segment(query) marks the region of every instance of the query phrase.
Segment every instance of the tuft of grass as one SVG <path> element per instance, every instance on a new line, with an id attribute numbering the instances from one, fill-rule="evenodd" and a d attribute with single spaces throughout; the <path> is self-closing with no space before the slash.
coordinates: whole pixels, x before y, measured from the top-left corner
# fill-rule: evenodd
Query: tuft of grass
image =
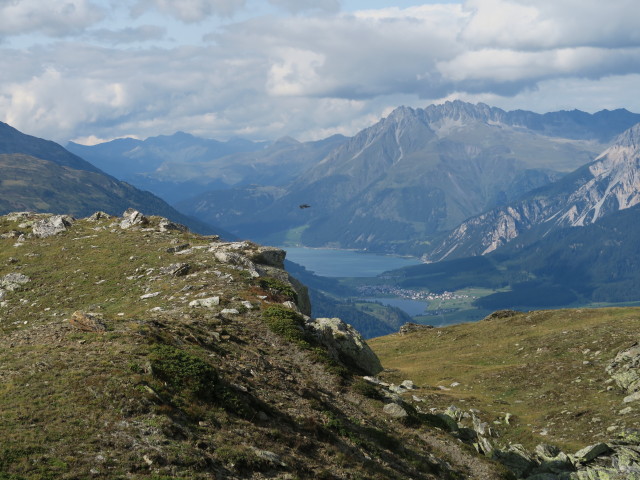
<path id="1" fill-rule="evenodd" d="M 377 387 L 371 383 L 361 378 L 359 378 L 352 384 L 352 388 L 355 392 L 372 399 L 379 400 L 383 398 L 383 396 Z"/>
<path id="2" fill-rule="evenodd" d="M 298 299 L 297 294 L 290 284 L 281 281 L 275 278 L 269 277 L 261 277 L 258 283 L 261 288 L 269 293 L 276 299 L 281 301 L 288 300 L 297 303 Z"/>
<path id="3" fill-rule="evenodd" d="M 165 383 L 172 392 L 188 392 L 199 398 L 206 400 L 212 400 L 218 380 L 218 374 L 214 367 L 194 355 L 169 345 L 156 344 L 152 347 L 149 359 L 153 375 Z"/>
<path id="4" fill-rule="evenodd" d="M 303 329 L 304 321 L 303 317 L 296 312 L 281 305 L 273 305 L 268 307 L 263 311 L 262 316 L 270 329 L 277 334 L 289 341 L 305 348 L 311 348 L 309 340 Z"/>

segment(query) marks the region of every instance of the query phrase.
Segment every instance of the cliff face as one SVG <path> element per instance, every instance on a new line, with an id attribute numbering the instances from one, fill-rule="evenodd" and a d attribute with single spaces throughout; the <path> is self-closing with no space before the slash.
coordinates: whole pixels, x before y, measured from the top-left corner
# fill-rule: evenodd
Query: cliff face
<path id="1" fill-rule="evenodd" d="M 558 228 L 585 226 L 596 222 L 609 214 L 635 206 L 640 202 L 640 123 L 617 137 L 613 144 L 591 163 L 573 172 L 557 182 L 541 188 L 510 205 L 494 209 L 465 221 L 443 240 L 425 255 L 425 260 L 434 261 L 489 253 L 531 229 L 538 228 L 541 235 Z"/>
<path id="2" fill-rule="evenodd" d="M 500 470 L 435 432 L 422 415 L 358 376 L 380 372 L 379 361 L 359 335 L 338 319 L 309 319 L 306 290 L 283 270 L 284 251 L 247 242 L 222 242 L 216 236 L 201 237 L 170 221 L 131 210 L 117 218 L 99 212 L 86 219 L 21 212 L 0 217 L 0 412 L 0 477 L 27 479 L 58 478 L 396 478 L 501 478 Z M 391 404 L 405 406 L 408 416 L 396 419 L 386 412 Z"/>

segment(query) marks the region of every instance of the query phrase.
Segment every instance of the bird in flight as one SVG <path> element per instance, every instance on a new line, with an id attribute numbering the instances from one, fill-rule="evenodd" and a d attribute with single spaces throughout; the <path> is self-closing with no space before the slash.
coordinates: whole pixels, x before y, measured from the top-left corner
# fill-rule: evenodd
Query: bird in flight
<path id="1" fill-rule="evenodd" d="M 310 208 L 310 205 L 306 204 L 302 204 L 298 206 L 300 207 L 298 208 L 303 209 Z"/>

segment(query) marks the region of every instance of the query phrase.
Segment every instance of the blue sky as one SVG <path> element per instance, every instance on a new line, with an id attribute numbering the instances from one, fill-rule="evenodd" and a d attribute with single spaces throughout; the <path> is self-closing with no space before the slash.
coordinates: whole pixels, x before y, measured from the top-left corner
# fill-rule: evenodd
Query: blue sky
<path id="1" fill-rule="evenodd" d="M 453 99 L 481 102 L 507 109 L 525 109 L 541 112 L 575 108 L 591 112 L 622 107 L 640 113 L 640 11 L 635 0 L 463 0 L 455 1 L 259 0 L 0 0 L 0 119 L 25 132 L 64 143 L 69 140 L 91 143 L 126 136 L 141 138 L 180 131 L 223 140 L 237 136 L 261 141 L 289 135 L 302 140 L 319 139 L 335 133 L 350 135 L 370 125 L 399 105 L 421 107 Z"/>

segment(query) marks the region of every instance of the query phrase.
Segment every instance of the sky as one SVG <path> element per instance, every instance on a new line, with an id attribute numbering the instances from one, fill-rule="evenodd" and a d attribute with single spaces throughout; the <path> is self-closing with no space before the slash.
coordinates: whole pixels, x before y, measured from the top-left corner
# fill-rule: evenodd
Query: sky
<path id="1" fill-rule="evenodd" d="M 90 144 L 127 136 L 140 139 L 182 131 L 206 138 L 270 140 L 289 135 L 301 141 L 316 140 L 335 134 L 354 135 L 400 106 L 422 107 L 455 99 L 485 103 L 508 110 L 521 109 L 540 112 L 578 109 L 589 112 L 620 108 L 640 113 L 640 11 L 635 0 L 464 0 L 455 1 L 309 0 L 0 0 L 0 120 L 28 134 L 65 143 L 70 140 Z"/>

